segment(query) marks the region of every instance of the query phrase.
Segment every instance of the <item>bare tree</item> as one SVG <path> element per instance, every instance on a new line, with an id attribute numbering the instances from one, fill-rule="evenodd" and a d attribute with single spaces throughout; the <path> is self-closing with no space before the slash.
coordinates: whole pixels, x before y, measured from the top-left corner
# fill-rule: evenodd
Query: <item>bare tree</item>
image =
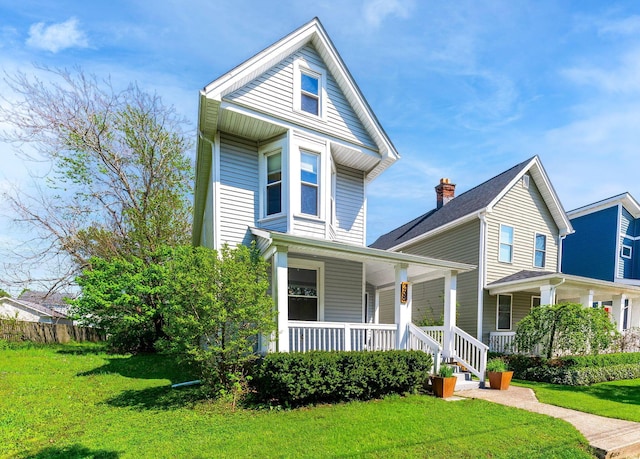
<path id="1" fill-rule="evenodd" d="M 23 251 L 22 269 L 31 267 L 55 260 L 58 271 L 43 279 L 52 287 L 67 285 L 93 255 L 105 258 L 135 256 L 144 258 L 164 244 L 173 245 L 188 243 L 190 228 L 190 194 L 192 178 L 188 151 L 190 147 L 185 135 L 186 121 L 177 115 L 173 107 L 164 106 L 159 96 L 142 91 L 136 84 L 116 91 L 109 80 L 101 80 L 78 69 L 72 71 L 38 67 L 47 76 L 46 80 L 20 73 L 4 77 L 13 94 L 0 105 L 0 121 L 11 127 L 0 134 L 0 139 L 12 143 L 23 158 L 34 161 L 46 161 L 50 166 L 48 174 L 36 179 L 37 185 L 32 193 L 18 188 L 6 195 L 19 221 L 31 228 L 33 237 L 27 244 L 32 252 Z"/>

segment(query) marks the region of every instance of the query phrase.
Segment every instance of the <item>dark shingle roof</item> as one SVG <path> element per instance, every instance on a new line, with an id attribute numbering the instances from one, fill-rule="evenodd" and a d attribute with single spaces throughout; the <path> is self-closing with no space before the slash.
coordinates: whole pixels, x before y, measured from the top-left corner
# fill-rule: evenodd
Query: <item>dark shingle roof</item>
<path id="1" fill-rule="evenodd" d="M 522 280 L 533 279 L 539 277 L 546 276 L 552 274 L 558 274 L 555 272 L 541 271 L 537 271 L 523 270 L 500 279 L 496 281 L 490 283 L 489 286 L 499 284 L 515 281 Z"/>
<path id="2" fill-rule="evenodd" d="M 439 209 L 434 209 L 399 227 L 379 237 L 370 247 L 382 249 L 388 249 L 412 239 L 430 231 L 487 207 L 502 190 L 534 159 L 530 158 L 525 161 L 456 197 Z"/>

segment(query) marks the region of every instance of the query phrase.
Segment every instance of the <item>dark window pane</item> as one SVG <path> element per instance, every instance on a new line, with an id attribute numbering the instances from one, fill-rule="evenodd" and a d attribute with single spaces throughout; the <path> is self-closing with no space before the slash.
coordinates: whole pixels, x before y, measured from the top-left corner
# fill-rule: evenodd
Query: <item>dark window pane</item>
<path id="1" fill-rule="evenodd" d="M 318 216 L 318 206 L 317 187 L 308 185 L 302 184 L 301 189 L 301 212 L 305 214 L 314 215 Z"/>
<path id="2" fill-rule="evenodd" d="M 538 267 L 544 267 L 545 265 L 545 252 L 540 251 L 536 251 L 535 254 L 535 266 Z"/>
<path id="3" fill-rule="evenodd" d="M 498 314 L 498 329 L 502 330 L 505 329 L 510 329 L 511 325 L 511 297 L 504 295 L 499 295 Z"/>
<path id="4" fill-rule="evenodd" d="M 301 75 L 301 89 L 306 92 L 316 95 L 318 95 L 319 83 L 319 78 L 303 73 Z"/>
<path id="5" fill-rule="evenodd" d="M 317 298 L 309 297 L 289 297 L 288 308 L 288 316 L 289 320 L 294 320 L 317 321 Z"/>
<path id="6" fill-rule="evenodd" d="M 268 174 L 267 181 L 269 183 L 277 182 L 281 180 L 281 172 L 279 171 L 275 172 L 273 172 Z"/>
<path id="7" fill-rule="evenodd" d="M 542 235 L 536 235 L 536 243 L 535 241 L 536 246 L 535 248 L 539 250 L 546 250 L 546 236 Z"/>
<path id="8" fill-rule="evenodd" d="M 267 187 L 267 215 L 277 214 L 281 212 L 281 183 L 277 183 Z"/>
<path id="9" fill-rule="evenodd" d="M 304 94 L 301 94 L 301 110 L 315 115 L 319 115 L 319 102 L 318 98 Z"/>

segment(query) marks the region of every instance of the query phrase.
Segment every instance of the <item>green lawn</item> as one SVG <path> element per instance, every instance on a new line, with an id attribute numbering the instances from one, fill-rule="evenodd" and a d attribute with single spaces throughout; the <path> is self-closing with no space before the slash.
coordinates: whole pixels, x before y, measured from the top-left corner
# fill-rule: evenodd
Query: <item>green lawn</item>
<path id="1" fill-rule="evenodd" d="M 514 382 L 515 384 L 532 388 L 536 394 L 537 398 L 541 402 L 608 417 L 640 422 L 640 379 L 601 382 L 590 386 L 570 386 L 524 381 Z"/>
<path id="2" fill-rule="evenodd" d="M 197 388 L 171 390 L 169 383 L 187 380 L 191 377 L 165 356 L 125 356 L 105 354 L 100 347 L 75 345 L 9 349 L 0 342 L 0 457 L 39 458 L 96 458 L 301 457 L 523 457 L 558 458 L 591 457 L 584 439 L 573 427 L 563 421 L 478 400 L 448 402 L 425 396 L 393 397 L 380 401 L 277 411 L 230 410 L 230 406 L 202 399 Z"/>

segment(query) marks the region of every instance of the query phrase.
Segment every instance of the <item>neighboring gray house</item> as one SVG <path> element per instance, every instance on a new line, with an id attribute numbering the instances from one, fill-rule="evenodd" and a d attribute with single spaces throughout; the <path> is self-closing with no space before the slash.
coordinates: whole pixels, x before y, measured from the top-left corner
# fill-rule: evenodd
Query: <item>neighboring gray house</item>
<path id="1" fill-rule="evenodd" d="M 562 239 L 573 232 L 572 226 L 537 155 L 521 163 L 491 179 L 456 197 L 455 186 L 445 179 L 436 187 L 437 205 L 435 209 L 380 237 L 371 246 L 386 250 L 447 259 L 477 265 L 477 270 L 459 274 L 457 283 L 458 323 L 461 328 L 496 350 L 504 350 L 514 337 L 516 324 L 536 305 L 572 301 L 591 306 L 594 300 L 619 300 L 623 294 L 638 295 L 640 288 L 559 273 L 559 257 Z M 413 322 L 421 322 L 425 316 L 430 320 L 437 319 L 443 315 L 443 302 L 440 294 L 444 288 L 440 279 L 413 285 L 414 299 Z M 390 299 L 386 297 L 381 300 L 380 311 L 381 322 L 394 321 Z"/>
<path id="2" fill-rule="evenodd" d="M 399 156 L 319 21 L 314 19 L 206 86 L 200 93 L 193 234 L 193 244 L 215 248 L 255 242 L 272 266 L 271 292 L 278 312 L 278 338 L 268 344 L 270 350 L 301 351 L 313 349 L 358 349 L 431 348 L 437 353 L 443 344 L 445 356 L 452 354 L 455 314 L 451 315 L 445 337 L 438 343 L 411 324 L 411 285 L 421 279 L 442 279 L 441 293 L 455 309 L 456 275 L 474 269 L 473 265 L 404 253 L 397 253 L 366 247 L 366 190 Z M 396 318 L 389 324 L 376 323 L 376 305 L 382 292 L 388 292 Z"/>

